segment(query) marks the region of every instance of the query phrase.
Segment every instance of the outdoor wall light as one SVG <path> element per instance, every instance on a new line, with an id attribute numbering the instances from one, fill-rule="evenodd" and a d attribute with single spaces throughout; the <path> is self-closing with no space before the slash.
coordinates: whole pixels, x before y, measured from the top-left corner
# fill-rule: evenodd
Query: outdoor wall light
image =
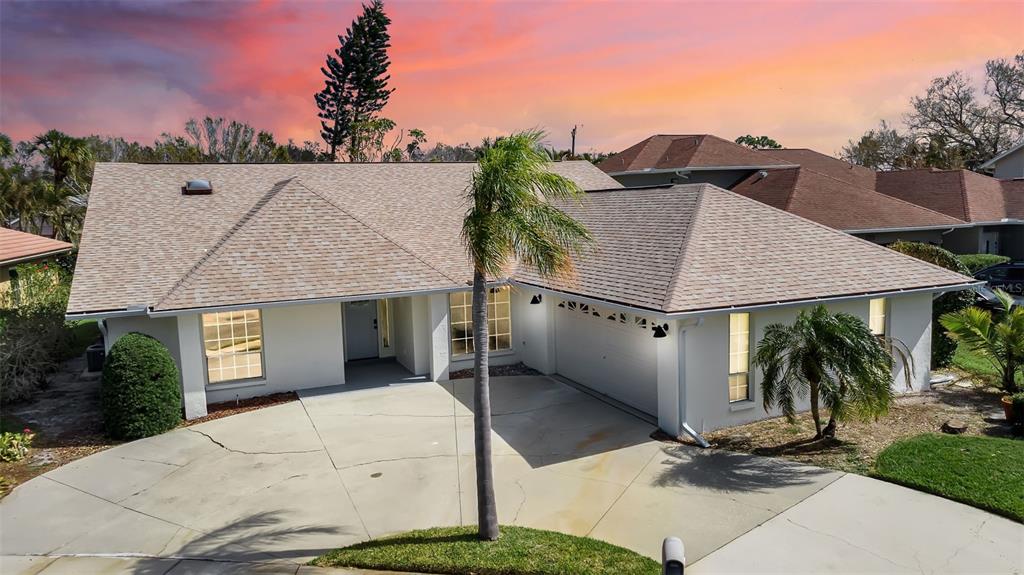
<path id="1" fill-rule="evenodd" d="M 654 332 L 653 337 L 656 338 L 663 338 L 667 336 L 668 324 L 664 324 L 656 325 L 653 329 Z"/>
<path id="2" fill-rule="evenodd" d="M 532 298 L 530 302 L 531 305 L 536 305 L 541 303 L 542 301 L 542 296 L 541 294 L 537 294 L 532 297 Z"/>

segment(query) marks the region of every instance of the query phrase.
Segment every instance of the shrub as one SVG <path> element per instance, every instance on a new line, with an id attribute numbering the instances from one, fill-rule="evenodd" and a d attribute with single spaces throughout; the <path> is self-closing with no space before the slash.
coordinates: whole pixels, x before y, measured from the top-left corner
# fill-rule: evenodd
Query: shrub
<path id="1" fill-rule="evenodd" d="M 71 339 L 64 318 L 70 287 L 70 274 L 62 267 L 45 264 L 24 264 L 17 267 L 18 277 L 17 287 L 0 294 L 0 401 L 7 402 L 25 399 L 46 383 L 47 375 L 57 369 L 67 350 Z"/>
<path id="2" fill-rule="evenodd" d="M 155 435 L 174 428 L 181 421 L 181 394 L 179 386 L 179 372 L 168 350 L 156 339 L 140 333 L 129 333 L 118 339 L 107 354 L 102 374 L 101 399 L 106 432 L 113 438 L 130 440 Z"/>
<path id="3" fill-rule="evenodd" d="M 0 436 L 0 461 L 8 462 L 12 462 L 20 460 L 27 454 L 32 442 L 34 435 L 31 430 L 26 428 L 21 433 L 7 432 L 3 432 Z"/>
<path id="4" fill-rule="evenodd" d="M 944 294 L 933 301 L 933 323 L 931 348 L 932 368 L 945 367 L 950 365 L 956 352 L 957 346 L 937 320 L 944 314 L 959 311 L 971 305 L 975 299 L 974 293 L 968 290 Z M 933 245 L 914 242 L 897 241 L 887 247 L 893 250 L 964 275 L 972 275 L 972 273 L 959 257 L 944 249 Z"/>
<path id="5" fill-rule="evenodd" d="M 1011 397 L 1013 416 L 1013 424 L 1019 427 L 1024 425 L 1024 392 L 1019 392 L 1012 395 Z"/>
<path id="6" fill-rule="evenodd" d="M 993 254 L 962 254 L 955 257 L 967 267 L 970 273 L 967 275 L 972 275 L 984 268 L 1008 262 L 1012 258 Z"/>

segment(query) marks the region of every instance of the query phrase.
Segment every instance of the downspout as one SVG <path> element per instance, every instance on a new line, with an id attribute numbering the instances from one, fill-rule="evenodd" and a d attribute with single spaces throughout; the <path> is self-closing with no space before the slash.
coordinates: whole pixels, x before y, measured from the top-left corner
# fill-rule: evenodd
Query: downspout
<path id="1" fill-rule="evenodd" d="M 104 346 L 104 352 L 108 354 L 110 350 L 110 346 L 108 343 L 108 331 L 105 319 L 101 319 L 96 322 L 99 330 L 101 334 Z"/>
<path id="2" fill-rule="evenodd" d="M 694 320 L 687 321 L 681 319 L 678 323 L 679 329 L 678 344 L 679 348 L 678 353 L 682 361 L 679 367 L 679 374 L 678 378 L 679 382 L 679 418 L 681 431 L 687 435 L 692 439 L 702 448 L 709 448 L 710 444 L 704 437 L 690 426 L 686 419 L 686 366 L 687 356 L 685 352 L 685 346 L 686 334 L 689 327 L 699 327 L 703 325 L 704 321 L 704 317 L 699 317 Z"/>

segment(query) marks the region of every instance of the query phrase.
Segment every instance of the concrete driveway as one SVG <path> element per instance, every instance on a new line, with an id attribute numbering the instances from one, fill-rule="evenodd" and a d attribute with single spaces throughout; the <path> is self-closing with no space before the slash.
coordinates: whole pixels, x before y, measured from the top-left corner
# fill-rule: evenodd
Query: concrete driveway
<path id="1" fill-rule="evenodd" d="M 123 445 L 64 466 L 19 487 L 0 503 L 0 572 L 76 571 L 69 562 L 110 561 L 116 556 L 132 556 L 131 564 L 115 563 L 110 572 L 171 573 L 234 569 L 240 561 L 266 563 L 261 568 L 294 574 L 299 564 L 329 549 L 389 533 L 432 526 L 476 523 L 470 381 L 325 389 L 303 394 L 301 401 L 222 419 Z M 695 449 L 650 440 L 651 425 L 546 376 L 492 379 L 495 472 L 501 522 L 593 536 L 657 557 L 663 536 L 682 536 L 695 572 L 806 571 L 944 571 L 1011 572 L 1022 567 L 1023 526 L 964 506 L 877 481 L 764 458 Z"/>

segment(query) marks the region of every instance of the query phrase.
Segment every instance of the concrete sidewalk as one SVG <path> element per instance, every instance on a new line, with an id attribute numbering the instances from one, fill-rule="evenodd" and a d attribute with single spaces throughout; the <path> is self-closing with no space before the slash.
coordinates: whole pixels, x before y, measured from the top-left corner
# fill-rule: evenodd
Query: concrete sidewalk
<path id="1" fill-rule="evenodd" d="M 89 572 L 180 573 L 184 569 L 232 569 L 245 562 L 267 572 L 301 573 L 300 566 L 328 550 L 391 533 L 435 526 L 470 524 L 476 520 L 470 381 L 409 383 L 307 392 L 300 401 L 233 416 L 116 447 L 52 471 L 15 489 L 0 504 L 0 553 L 5 556 L 2 573 Z M 941 566 L 946 556 L 961 571 L 1011 573 L 1022 564 L 1012 553 L 1024 539 L 1024 526 L 942 499 L 876 481 L 778 460 L 651 441 L 651 425 L 548 377 L 492 378 L 495 477 L 500 522 L 596 537 L 658 559 L 663 537 L 681 536 L 697 572 L 763 570 L 860 571 L 910 565 L 916 552 L 925 566 Z"/>

